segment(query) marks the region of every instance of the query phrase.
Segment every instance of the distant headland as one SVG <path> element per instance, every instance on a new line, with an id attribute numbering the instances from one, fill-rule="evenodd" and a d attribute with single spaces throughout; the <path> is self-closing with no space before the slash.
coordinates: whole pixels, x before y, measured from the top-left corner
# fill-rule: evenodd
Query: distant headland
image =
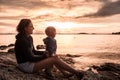
<path id="1" fill-rule="evenodd" d="M 111 34 L 116 34 L 116 35 L 120 34 L 120 32 L 114 32 Z"/>

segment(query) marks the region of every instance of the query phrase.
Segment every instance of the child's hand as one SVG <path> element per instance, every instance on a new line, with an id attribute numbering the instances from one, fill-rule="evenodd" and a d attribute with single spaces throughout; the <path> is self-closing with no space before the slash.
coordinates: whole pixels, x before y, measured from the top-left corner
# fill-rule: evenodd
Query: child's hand
<path id="1" fill-rule="evenodd" d="M 50 55 L 48 51 L 45 51 L 45 54 L 48 56 L 46 57 L 50 57 Z"/>

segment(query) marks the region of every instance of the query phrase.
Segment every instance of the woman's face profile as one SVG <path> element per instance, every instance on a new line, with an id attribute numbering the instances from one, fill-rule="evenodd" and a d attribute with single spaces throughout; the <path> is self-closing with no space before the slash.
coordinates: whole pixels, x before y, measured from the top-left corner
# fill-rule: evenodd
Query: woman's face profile
<path id="1" fill-rule="evenodd" d="M 26 34 L 28 35 L 33 33 L 34 28 L 32 23 L 29 23 L 29 24 L 25 29 Z"/>

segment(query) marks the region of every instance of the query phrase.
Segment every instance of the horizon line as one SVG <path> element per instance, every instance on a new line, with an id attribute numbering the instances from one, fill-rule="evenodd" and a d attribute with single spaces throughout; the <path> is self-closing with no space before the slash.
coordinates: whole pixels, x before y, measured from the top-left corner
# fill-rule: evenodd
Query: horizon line
<path id="1" fill-rule="evenodd" d="M 68 35 L 74 35 L 72 34 L 77 35 L 82 35 L 80 34 L 89 35 L 113 35 L 120 34 L 119 32 L 106 33 L 91 33 L 81 32 L 79 33 L 57 33 L 55 34 Z M 19 33 L 0 33 L 0 35 L 14 35 Z M 36 34 L 36 35 L 41 34 L 46 34 L 44 33 L 33 33 L 33 35 Z"/>

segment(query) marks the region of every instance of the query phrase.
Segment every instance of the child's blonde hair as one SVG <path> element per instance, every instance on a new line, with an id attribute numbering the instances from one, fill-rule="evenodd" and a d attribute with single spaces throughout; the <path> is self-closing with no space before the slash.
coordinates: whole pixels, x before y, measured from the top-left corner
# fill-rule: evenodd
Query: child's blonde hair
<path id="1" fill-rule="evenodd" d="M 50 36 L 54 33 L 52 32 L 56 32 L 56 29 L 52 26 L 48 26 L 45 30 L 45 32 L 47 36 Z"/>

